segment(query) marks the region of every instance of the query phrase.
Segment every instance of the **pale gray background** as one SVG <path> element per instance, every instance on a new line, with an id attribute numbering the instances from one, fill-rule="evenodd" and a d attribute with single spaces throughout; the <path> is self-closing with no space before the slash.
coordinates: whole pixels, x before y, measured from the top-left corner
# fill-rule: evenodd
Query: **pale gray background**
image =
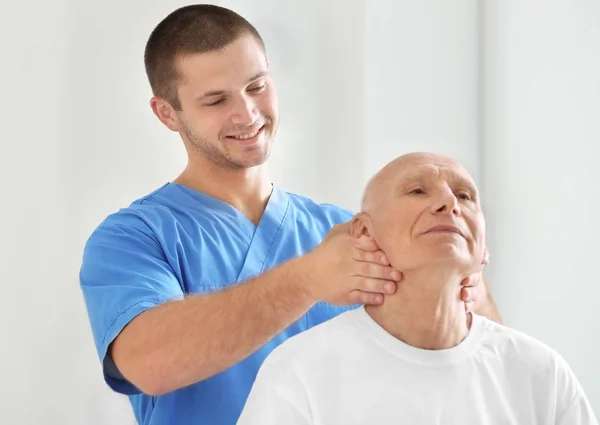
<path id="1" fill-rule="evenodd" d="M 600 216 L 600 4 L 597 0 L 453 0 L 327 0 L 243 0 L 222 2 L 247 16 L 265 36 L 280 96 L 282 123 L 271 165 L 275 182 L 291 191 L 355 209 L 367 178 L 394 156 L 416 149 L 449 154 L 464 162 L 480 183 L 487 215 L 492 262 L 487 273 L 506 323 L 545 341 L 565 357 L 580 379 L 597 413 L 600 409 L 600 373 L 597 350 L 600 327 L 597 265 Z M 176 176 L 186 161 L 181 142 L 152 116 L 142 58 L 144 43 L 155 24 L 172 10 L 187 3 L 175 1 L 3 0 L 0 4 L 0 174 L 3 190 L 0 212 L 0 282 L 3 296 L 0 311 L 0 422 L 8 424 L 134 424 L 127 399 L 110 392 L 103 382 L 77 279 L 83 243 L 95 226 L 107 215 Z"/>

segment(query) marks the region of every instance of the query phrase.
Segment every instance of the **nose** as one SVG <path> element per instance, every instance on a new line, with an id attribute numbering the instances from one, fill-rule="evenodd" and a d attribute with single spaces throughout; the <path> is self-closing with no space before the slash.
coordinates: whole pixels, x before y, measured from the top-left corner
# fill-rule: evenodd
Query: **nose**
<path id="1" fill-rule="evenodd" d="M 233 123 L 237 126 L 249 126 L 253 124 L 258 117 L 258 109 L 254 99 L 248 96 L 242 96 L 237 102 L 234 108 L 232 119 Z"/>
<path id="2" fill-rule="evenodd" d="M 441 192 L 438 198 L 434 203 L 432 209 L 432 214 L 442 214 L 446 213 L 451 214 L 455 216 L 460 216 L 461 212 L 460 206 L 457 198 L 453 192 L 448 188 L 447 188 Z"/>

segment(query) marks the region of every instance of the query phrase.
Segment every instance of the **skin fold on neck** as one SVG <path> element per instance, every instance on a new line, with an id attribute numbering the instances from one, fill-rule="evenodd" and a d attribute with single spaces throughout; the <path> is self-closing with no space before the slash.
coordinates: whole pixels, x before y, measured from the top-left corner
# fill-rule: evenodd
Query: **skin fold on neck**
<path id="1" fill-rule="evenodd" d="M 463 278 L 458 273 L 439 267 L 432 267 L 428 269 L 405 272 L 403 282 L 399 285 L 396 293 L 386 296 L 383 304 L 379 306 L 370 305 L 365 307 L 368 314 L 386 331 L 403 342 L 414 347 L 431 350 L 438 350 L 447 349 L 457 346 L 468 334 L 471 323 L 471 315 L 466 312 L 464 304 L 460 299 L 460 283 Z"/>

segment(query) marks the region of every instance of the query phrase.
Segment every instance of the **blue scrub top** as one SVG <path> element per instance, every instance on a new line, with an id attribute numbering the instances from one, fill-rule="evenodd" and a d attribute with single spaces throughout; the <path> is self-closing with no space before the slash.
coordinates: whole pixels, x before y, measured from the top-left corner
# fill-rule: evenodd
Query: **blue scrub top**
<path id="1" fill-rule="evenodd" d="M 318 245 L 333 226 L 351 220 L 353 212 L 327 204 L 318 204 L 307 198 L 285 192 L 275 187 L 258 227 L 229 204 L 183 185 L 168 183 L 152 193 L 107 217 L 92 234 L 86 244 L 80 274 L 80 281 L 98 354 L 103 365 L 104 379 L 113 390 L 128 395 L 139 424 L 148 425 L 170 424 L 221 425 L 234 425 L 240 414 L 258 370 L 266 356 L 277 346 L 290 337 L 354 307 L 337 307 L 319 302 L 299 320 L 242 362 L 204 381 L 159 397 L 146 396 L 122 377 L 107 354 L 108 347 L 124 326 L 140 313 L 157 305 L 189 293 L 200 294 L 221 289 L 233 283 L 246 280 L 287 260 L 310 251 Z"/>

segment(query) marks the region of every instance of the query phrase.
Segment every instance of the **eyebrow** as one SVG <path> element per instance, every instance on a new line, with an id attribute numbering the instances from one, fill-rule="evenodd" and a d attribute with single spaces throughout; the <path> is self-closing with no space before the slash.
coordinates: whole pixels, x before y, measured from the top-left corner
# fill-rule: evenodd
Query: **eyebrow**
<path id="1" fill-rule="evenodd" d="M 413 172 L 403 177 L 399 181 L 397 187 L 402 190 L 405 189 L 409 185 L 416 182 L 421 182 L 424 180 L 428 180 L 434 172 L 419 170 L 421 171 Z M 451 173 L 449 183 L 455 186 L 459 186 L 465 188 L 463 189 L 469 190 L 472 194 L 477 195 L 478 191 L 474 183 L 457 173 Z"/>
<path id="2" fill-rule="evenodd" d="M 225 90 L 212 90 L 214 91 L 209 91 L 197 97 L 195 100 L 198 101 L 204 100 L 206 98 L 214 96 L 223 95 L 227 93 Z M 247 84 L 249 84 L 268 74 L 268 71 L 261 71 L 255 75 L 247 81 Z"/>
<path id="3" fill-rule="evenodd" d="M 473 196 L 477 197 L 479 196 L 479 192 L 476 186 L 470 181 L 463 178 L 459 178 L 459 182 L 458 180 L 459 185 L 463 187 L 470 192 Z"/>

